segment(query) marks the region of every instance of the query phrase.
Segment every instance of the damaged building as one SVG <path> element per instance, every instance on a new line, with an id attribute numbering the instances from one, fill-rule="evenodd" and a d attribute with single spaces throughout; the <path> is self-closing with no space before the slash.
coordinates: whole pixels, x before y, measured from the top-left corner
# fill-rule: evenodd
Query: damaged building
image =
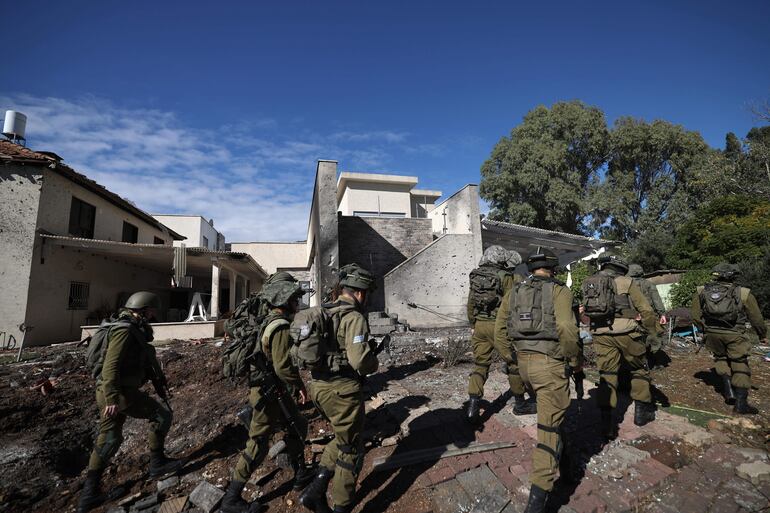
<path id="1" fill-rule="evenodd" d="M 136 290 L 149 290 L 158 294 L 162 304 L 155 327 L 156 338 L 190 338 L 212 336 L 221 328 L 216 321 L 220 311 L 225 311 L 262 285 L 267 273 L 247 254 L 224 251 L 217 247 L 184 247 L 185 237 L 129 202 L 68 166 L 55 153 L 34 151 L 9 141 L 0 141 L 0 246 L 4 249 L 0 263 L 0 333 L 28 346 L 78 340 L 82 334 L 81 327 L 98 324 L 103 317 L 114 311 Z M 197 302 L 199 306 L 193 313 L 191 305 Z"/>

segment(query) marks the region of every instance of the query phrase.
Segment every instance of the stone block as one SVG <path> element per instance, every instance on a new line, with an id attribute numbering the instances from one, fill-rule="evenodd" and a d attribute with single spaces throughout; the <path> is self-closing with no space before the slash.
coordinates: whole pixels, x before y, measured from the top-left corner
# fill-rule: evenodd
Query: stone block
<path id="1" fill-rule="evenodd" d="M 750 463 L 743 463 L 736 468 L 736 474 L 740 477 L 747 480 L 756 485 L 764 481 L 770 481 L 770 465 L 761 461 L 755 461 Z"/>
<path id="2" fill-rule="evenodd" d="M 148 509 L 159 503 L 159 495 L 156 493 L 149 496 L 139 500 L 133 504 L 132 509 L 141 510 Z"/>
<path id="3" fill-rule="evenodd" d="M 436 487 L 432 495 L 433 513 L 456 513 L 459 511 L 469 512 L 473 506 L 473 502 L 471 498 L 457 480 L 450 480 Z"/>
<path id="4" fill-rule="evenodd" d="M 171 476 L 167 478 L 159 481 L 157 481 L 157 489 L 159 493 L 161 493 L 179 484 L 181 479 L 177 476 Z"/>
<path id="5" fill-rule="evenodd" d="M 203 480 L 198 485 L 189 496 L 189 501 L 206 513 L 211 513 L 216 509 L 225 493 L 225 492 L 216 487 L 207 481 Z"/>
<path id="6" fill-rule="evenodd" d="M 471 513 L 499 513 L 505 506 L 509 502 L 507 489 L 498 479 L 488 466 L 484 465 L 464 473 L 457 475 L 456 479 L 471 499 L 473 504 Z"/>

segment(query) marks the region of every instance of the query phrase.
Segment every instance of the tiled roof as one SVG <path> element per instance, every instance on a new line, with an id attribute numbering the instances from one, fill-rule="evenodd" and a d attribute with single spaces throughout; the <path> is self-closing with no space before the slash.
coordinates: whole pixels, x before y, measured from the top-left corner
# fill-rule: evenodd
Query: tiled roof
<path id="1" fill-rule="evenodd" d="M 486 228 L 494 227 L 506 230 L 513 230 L 532 233 L 531 234 L 547 236 L 555 236 L 587 242 L 610 244 L 614 244 L 617 242 L 589 237 L 583 235 L 560 232 L 522 225 L 487 219 L 482 219 L 481 224 Z"/>
<path id="2" fill-rule="evenodd" d="M 150 215 L 123 198 L 65 164 L 63 164 L 56 154 L 48 152 L 37 152 L 9 141 L 0 140 L 0 162 L 15 162 L 24 164 L 41 165 L 49 168 L 75 183 L 87 189 L 126 211 L 138 217 L 161 231 L 166 231 L 176 240 L 184 240 L 185 237 L 172 230 L 158 221 Z"/>

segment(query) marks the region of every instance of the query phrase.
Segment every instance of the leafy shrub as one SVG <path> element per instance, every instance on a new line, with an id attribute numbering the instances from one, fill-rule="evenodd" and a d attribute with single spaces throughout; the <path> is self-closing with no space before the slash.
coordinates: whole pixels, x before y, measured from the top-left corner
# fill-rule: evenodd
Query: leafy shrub
<path id="1" fill-rule="evenodd" d="M 703 285 L 710 280 L 710 271 L 702 269 L 691 270 L 686 272 L 678 283 L 672 285 L 669 294 L 669 298 L 671 302 L 672 308 L 686 307 L 688 308 L 691 306 L 692 298 L 698 286 Z"/>
<path id="2" fill-rule="evenodd" d="M 573 294 L 575 300 L 579 302 L 582 301 L 582 296 L 581 287 L 583 280 L 595 272 L 595 270 L 587 261 L 579 261 L 571 264 L 571 268 L 572 282 L 570 288 Z M 557 279 L 566 282 L 568 275 L 567 270 L 557 275 Z"/>

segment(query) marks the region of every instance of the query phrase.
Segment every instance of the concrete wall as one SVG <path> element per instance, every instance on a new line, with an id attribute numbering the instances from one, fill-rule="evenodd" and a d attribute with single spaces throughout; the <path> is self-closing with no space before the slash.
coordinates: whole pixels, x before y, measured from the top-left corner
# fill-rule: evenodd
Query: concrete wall
<path id="1" fill-rule="evenodd" d="M 473 234 L 449 234 L 443 236 L 386 275 L 384 279 L 385 301 L 386 311 L 390 314 L 398 314 L 399 321 L 408 323 L 412 327 L 441 327 L 467 324 L 466 308 L 469 282 L 468 276 L 470 271 L 477 266 L 476 249 L 478 242 Z M 409 307 L 407 303 L 415 303 L 416 308 Z"/>
<path id="2" fill-rule="evenodd" d="M 337 161 L 318 160 L 316 178 L 309 228 L 308 241 L 314 256 L 313 268 L 314 276 L 313 287 L 319 292 L 312 298 L 315 305 L 324 288 L 332 285 L 336 280 L 336 272 L 339 267 L 338 223 L 337 214 Z"/>
<path id="3" fill-rule="evenodd" d="M 153 215 L 154 218 L 186 238 L 184 241 L 175 241 L 174 246 L 180 246 L 183 244 L 188 247 L 206 247 L 212 250 L 224 250 L 224 237 L 211 225 L 209 221 L 200 216 L 164 215 Z M 203 244 L 203 236 L 208 240 L 207 246 Z"/>
<path id="4" fill-rule="evenodd" d="M 216 320 L 218 321 L 167 323 L 152 323 L 155 341 L 171 340 L 175 339 L 180 340 L 185 340 L 211 338 L 222 336 L 224 332 L 224 326 L 225 320 Z M 80 340 L 94 334 L 98 328 L 98 325 L 81 326 L 81 331 Z"/>
<path id="5" fill-rule="evenodd" d="M 305 268 L 308 263 L 308 246 L 306 241 L 299 242 L 261 242 L 231 243 L 231 251 L 247 253 L 270 274 L 274 273 L 279 268 L 289 267 L 290 268 Z"/>
<path id="6" fill-rule="evenodd" d="M 369 310 L 377 311 L 385 308 L 385 290 L 383 286 L 383 276 L 392 269 L 431 243 L 433 239 L 430 220 L 413 218 L 397 219 L 345 216 L 340 215 L 339 220 L 339 245 L 340 265 L 356 262 L 377 275 L 377 288 L 369 299 Z"/>
<path id="7" fill-rule="evenodd" d="M 41 345 L 76 340 L 80 334 L 80 326 L 86 323 L 89 316 L 102 309 L 114 311 L 129 294 L 139 290 L 149 290 L 159 294 L 162 306 L 160 314 L 168 307 L 171 269 L 172 262 L 170 257 L 166 274 L 121 262 L 118 256 L 114 258 L 92 254 L 86 250 L 80 250 L 58 246 L 50 240 L 45 242 L 37 237 L 31 266 L 30 293 L 26 313 L 27 323 L 35 328 L 27 335 L 26 342 L 30 345 Z M 72 281 L 89 283 L 88 309 L 70 311 L 68 304 L 70 285 Z"/>
<path id="8" fill-rule="evenodd" d="M 0 338 L 0 343 L 12 335 L 17 340 L 17 348 L 22 339 L 22 334 L 18 329 L 18 325 L 25 321 L 26 307 L 28 298 L 30 271 L 44 167 L 10 165 L 0 165 L 0 292 L 0 332 L 6 332 Z"/>
<path id="9" fill-rule="evenodd" d="M 412 185 L 406 184 L 370 183 L 349 181 L 339 203 L 339 211 L 348 216 L 352 216 L 355 211 L 384 212 L 397 212 L 405 214 L 405 217 L 412 217 L 412 212 L 410 190 Z"/>
<path id="10" fill-rule="evenodd" d="M 94 234 L 94 239 L 118 241 L 122 240 L 123 221 L 127 221 L 138 228 L 138 243 L 154 244 L 154 237 L 162 238 L 167 245 L 172 245 L 172 237 L 132 214 L 116 206 L 105 199 L 72 182 L 51 170 L 45 170 L 41 198 L 41 206 L 37 228 L 61 235 L 68 235 L 70 210 L 73 196 L 95 207 L 96 211 Z"/>
<path id="11" fill-rule="evenodd" d="M 432 220 L 434 234 L 443 234 L 446 222 L 446 233 L 455 234 L 462 234 L 477 233 L 481 236 L 478 186 L 470 183 L 436 206 L 428 214 L 428 218 Z"/>

